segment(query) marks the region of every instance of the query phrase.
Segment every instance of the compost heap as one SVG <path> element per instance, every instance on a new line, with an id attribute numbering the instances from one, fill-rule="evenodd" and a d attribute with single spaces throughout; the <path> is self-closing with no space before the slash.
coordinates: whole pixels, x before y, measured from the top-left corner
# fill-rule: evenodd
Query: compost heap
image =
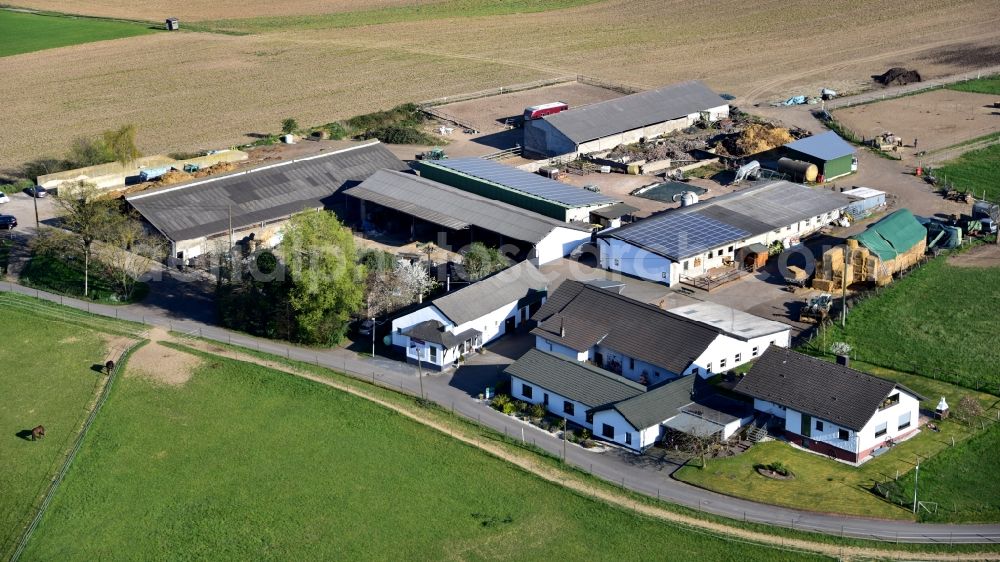
<path id="1" fill-rule="evenodd" d="M 698 138 L 663 138 L 647 142 L 628 145 L 621 145 L 608 154 L 607 158 L 612 160 L 621 161 L 622 157 L 628 157 L 628 161 L 642 160 L 651 161 L 657 161 L 666 159 L 677 160 L 687 160 L 692 157 L 688 154 L 693 150 L 704 150 L 707 146 L 705 140 Z"/>
<path id="2" fill-rule="evenodd" d="M 743 156 L 755 154 L 776 148 L 792 142 L 794 139 L 788 129 L 779 127 L 769 124 L 755 124 L 748 125 L 726 148 L 732 156 Z"/>
<path id="3" fill-rule="evenodd" d="M 874 80 L 884 86 L 900 86 L 923 81 L 920 75 L 916 70 L 910 70 L 900 67 L 894 67 L 887 70 L 884 74 L 872 76 Z"/>

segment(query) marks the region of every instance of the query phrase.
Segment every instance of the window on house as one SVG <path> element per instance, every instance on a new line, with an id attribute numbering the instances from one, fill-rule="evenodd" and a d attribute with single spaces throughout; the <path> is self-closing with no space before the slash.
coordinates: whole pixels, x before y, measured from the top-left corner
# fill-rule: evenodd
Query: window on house
<path id="1" fill-rule="evenodd" d="M 727 359 L 721 359 L 719 364 L 720 368 L 721 369 L 725 369 L 727 365 Z"/>
<path id="2" fill-rule="evenodd" d="M 614 427 L 608 424 L 602 424 L 602 436 L 609 439 L 614 439 Z"/>
<path id="3" fill-rule="evenodd" d="M 619 258 L 615 258 L 614 261 L 614 265 L 616 266 L 620 266 L 620 260 Z"/>
<path id="4" fill-rule="evenodd" d="M 553 351 L 553 344 L 551 342 L 547 342 L 548 344 L 548 349 L 549 351 Z"/>
<path id="5" fill-rule="evenodd" d="M 713 251 L 709 251 L 707 256 L 709 259 L 713 258 Z"/>
<path id="6" fill-rule="evenodd" d="M 575 414 L 575 406 L 573 402 L 569 401 L 564 401 L 563 412 L 571 416 Z"/>
<path id="7" fill-rule="evenodd" d="M 706 365 L 705 370 L 706 373 L 712 373 L 712 364 L 711 362 Z"/>
<path id="8" fill-rule="evenodd" d="M 437 363 L 438 358 L 437 360 L 438 351 L 436 347 L 432 346 L 431 346 L 427 349 L 429 349 L 429 353 L 430 361 L 436 363 Z"/>
<path id="9" fill-rule="evenodd" d="M 548 393 L 543 393 L 543 405 L 548 406 L 549 402 L 549 397 Z"/>
<path id="10" fill-rule="evenodd" d="M 901 430 L 906 428 L 910 426 L 911 422 L 911 412 L 907 412 L 899 417 L 897 429 Z"/>
<path id="11" fill-rule="evenodd" d="M 688 271 L 689 269 L 689 261 L 687 260 L 683 262 L 683 267 L 684 271 Z"/>
<path id="12" fill-rule="evenodd" d="M 728 251 L 730 253 L 732 253 L 734 250 L 734 246 L 729 246 Z"/>
<path id="13" fill-rule="evenodd" d="M 527 398 L 532 398 L 533 390 L 533 389 L 530 385 L 522 383 L 522 395 Z"/>
<path id="14" fill-rule="evenodd" d="M 880 409 L 886 409 L 894 406 L 899 403 L 899 393 L 890 396 L 885 399 L 880 405 Z"/>
<path id="15" fill-rule="evenodd" d="M 884 422 L 875 427 L 875 437 L 879 437 L 887 433 L 887 422 Z"/>
<path id="16" fill-rule="evenodd" d="M 593 413 L 589 411 L 588 411 L 585 416 L 586 422 L 592 424 L 593 422 Z"/>
<path id="17" fill-rule="evenodd" d="M 629 368 L 630 370 L 634 370 L 635 368 L 635 362 L 634 358 L 629 357 Z"/>
<path id="18" fill-rule="evenodd" d="M 736 363 L 740 363 L 741 361 L 742 355 L 741 353 L 737 353 L 735 356 L 734 361 Z"/>
<path id="19" fill-rule="evenodd" d="M 661 277 L 662 279 L 666 279 L 667 277 L 667 272 L 665 271 L 663 272 L 661 272 Z"/>
<path id="20" fill-rule="evenodd" d="M 754 357 L 758 356 L 759 352 L 759 348 L 758 346 L 754 346 L 752 349 L 752 357 Z"/>
<path id="21" fill-rule="evenodd" d="M 824 429 L 824 424 L 822 421 L 816 420 L 815 427 L 816 431 L 823 431 Z"/>
<path id="22" fill-rule="evenodd" d="M 630 432 L 626 432 L 625 435 L 625 443 L 629 445 L 633 444 L 632 443 L 632 433 Z"/>
<path id="23" fill-rule="evenodd" d="M 848 430 L 844 429 L 839 429 L 838 434 L 838 439 L 842 440 L 843 441 L 848 441 L 850 438 L 850 433 Z"/>

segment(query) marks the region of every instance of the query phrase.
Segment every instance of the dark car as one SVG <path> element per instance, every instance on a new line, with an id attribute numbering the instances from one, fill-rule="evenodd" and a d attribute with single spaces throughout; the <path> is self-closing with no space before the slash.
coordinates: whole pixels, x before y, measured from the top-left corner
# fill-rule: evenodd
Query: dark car
<path id="1" fill-rule="evenodd" d="M 44 187 L 36 186 L 29 187 L 24 189 L 24 192 L 30 196 L 38 198 L 42 198 L 48 196 L 48 191 Z"/>
<path id="2" fill-rule="evenodd" d="M 4 229 L 9 230 L 19 225 L 18 224 L 16 217 L 9 215 L 0 215 L 0 229 Z"/>

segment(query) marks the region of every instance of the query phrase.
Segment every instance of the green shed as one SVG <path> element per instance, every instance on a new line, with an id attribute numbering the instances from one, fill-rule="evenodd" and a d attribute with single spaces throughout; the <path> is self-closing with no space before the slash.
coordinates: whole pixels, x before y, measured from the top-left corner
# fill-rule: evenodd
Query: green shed
<path id="1" fill-rule="evenodd" d="M 819 172 L 826 181 L 849 174 L 856 171 L 855 147 L 845 141 L 832 131 L 800 139 L 784 146 L 785 151 L 790 158 L 806 161 L 814 164 L 819 168 Z"/>

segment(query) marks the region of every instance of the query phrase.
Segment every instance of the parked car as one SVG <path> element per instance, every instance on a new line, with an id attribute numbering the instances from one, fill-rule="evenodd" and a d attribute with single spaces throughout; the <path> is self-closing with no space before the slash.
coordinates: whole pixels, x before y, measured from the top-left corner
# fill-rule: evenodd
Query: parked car
<path id="1" fill-rule="evenodd" d="M 48 196 L 48 191 L 43 187 L 37 185 L 25 188 L 24 192 L 32 197 L 38 198 L 42 198 Z"/>
<path id="2" fill-rule="evenodd" d="M 5 192 L 0 191 L 0 204 L 9 203 L 10 201 L 9 197 L 4 193 Z"/>
<path id="3" fill-rule="evenodd" d="M 15 216 L 9 215 L 0 215 L 0 229 L 4 229 L 9 230 L 19 225 Z"/>
<path id="4" fill-rule="evenodd" d="M 375 321 L 371 319 L 367 319 L 360 323 L 358 329 L 358 333 L 363 336 L 371 336 L 375 325 Z"/>

